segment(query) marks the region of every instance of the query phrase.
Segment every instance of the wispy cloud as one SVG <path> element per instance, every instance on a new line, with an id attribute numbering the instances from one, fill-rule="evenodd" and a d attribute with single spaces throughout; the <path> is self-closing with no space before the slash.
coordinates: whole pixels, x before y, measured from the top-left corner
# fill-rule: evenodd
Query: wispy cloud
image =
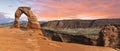
<path id="1" fill-rule="evenodd" d="M 112 18 L 119 18 L 120 16 L 120 9 L 119 11 L 120 7 L 120 0 L 20 0 L 20 2 L 25 3 L 31 6 L 33 9 L 36 15 L 40 17 L 42 19 L 50 20 L 55 19 L 61 19 L 70 18 L 75 19 L 86 18 L 87 20 L 88 16 L 90 18 L 109 18 L 107 17 Z"/>
<path id="2" fill-rule="evenodd" d="M 0 12 L 0 24 L 3 23 L 7 23 L 11 21 L 12 21 L 14 20 L 10 18 L 6 18 L 8 17 L 4 15 L 7 13 Z"/>
<path id="3" fill-rule="evenodd" d="M 9 8 L 10 6 L 10 8 L 15 6 L 11 5 L 8 5 Z"/>

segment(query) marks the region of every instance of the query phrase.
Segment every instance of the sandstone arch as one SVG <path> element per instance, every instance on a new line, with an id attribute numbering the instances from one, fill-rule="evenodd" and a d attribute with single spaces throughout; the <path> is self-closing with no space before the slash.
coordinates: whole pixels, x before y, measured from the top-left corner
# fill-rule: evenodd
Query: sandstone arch
<path id="1" fill-rule="evenodd" d="M 20 25 L 18 21 L 20 17 L 23 13 L 28 17 L 28 20 L 27 29 L 40 29 L 40 25 L 39 22 L 38 22 L 36 17 L 32 12 L 30 7 L 20 7 L 16 10 L 15 14 L 15 18 L 14 23 L 12 27 L 13 28 L 20 28 Z"/>

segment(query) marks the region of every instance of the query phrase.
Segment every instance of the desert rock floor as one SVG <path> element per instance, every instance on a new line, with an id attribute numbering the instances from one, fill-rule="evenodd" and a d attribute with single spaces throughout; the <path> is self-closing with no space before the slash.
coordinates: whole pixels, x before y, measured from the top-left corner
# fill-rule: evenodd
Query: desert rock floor
<path id="1" fill-rule="evenodd" d="M 83 45 L 71 43 L 64 43 L 58 42 L 47 40 L 43 37 L 41 36 L 36 32 L 29 30 L 28 31 L 16 29 L 4 28 L 0 28 L 0 51 L 116 51 L 114 49 L 105 47 L 99 47 L 93 46 Z"/>

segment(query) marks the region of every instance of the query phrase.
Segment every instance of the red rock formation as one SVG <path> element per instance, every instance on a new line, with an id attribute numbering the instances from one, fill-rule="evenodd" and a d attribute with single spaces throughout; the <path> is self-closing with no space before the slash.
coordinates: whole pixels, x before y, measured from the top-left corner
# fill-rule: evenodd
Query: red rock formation
<path id="1" fill-rule="evenodd" d="M 111 47 L 115 48 L 118 47 L 119 41 L 119 30 L 116 26 L 112 25 L 108 25 L 104 27 L 100 32 L 98 40 L 98 45 L 107 47 Z"/>
<path id="2" fill-rule="evenodd" d="M 28 20 L 27 29 L 40 29 L 40 25 L 39 22 L 38 22 L 36 17 L 32 12 L 30 7 L 19 7 L 15 13 L 15 18 L 13 28 L 20 28 L 20 25 L 18 21 L 20 17 L 23 13 L 28 17 Z"/>
<path id="3" fill-rule="evenodd" d="M 71 29 L 78 28 L 102 28 L 106 25 L 109 24 L 120 24 L 120 19 L 105 19 L 91 20 L 81 20 L 77 19 L 79 20 L 61 20 L 49 21 L 45 23 L 42 24 L 42 27 L 57 28 L 73 28 Z"/>

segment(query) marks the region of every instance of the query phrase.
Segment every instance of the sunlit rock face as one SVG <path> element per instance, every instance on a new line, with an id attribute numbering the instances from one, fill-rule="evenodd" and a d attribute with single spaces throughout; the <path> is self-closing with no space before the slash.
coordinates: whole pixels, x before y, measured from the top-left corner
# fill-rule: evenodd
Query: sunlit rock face
<path id="1" fill-rule="evenodd" d="M 20 25 L 18 21 L 20 17 L 23 13 L 28 17 L 28 20 L 27 29 L 40 29 L 40 25 L 39 22 L 38 22 L 36 17 L 31 10 L 31 8 L 29 7 L 20 7 L 16 10 L 15 15 L 14 25 L 11 27 L 16 28 L 20 28 Z"/>
<path id="2" fill-rule="evenodd" d="M 55 28 L 66 28 L 71 29 L 84 28 L 102 28 L 106 25 L 111 24 L 120 24 L 120 19 L 105 19 L 91 20 L 84 20 L 77 19 L 73 20 L 61 20 L 49 21 L 42 24 L 41 25 L 42 27 Z"/>
<path id="3" fill-rule="evenodd" d="M 120 33 L 119 29 L 120 31 L 119 27 L 120 27 L 119 25 L 108 25 L 104 27 L 100 32 L 98 40 L 98 45 L 101 46 L 110 47 L 115 48 L 119 48 L 120 41 L 119 43 L 120 40 L 119 36 L 120 34 L 118 33 Z"/>

